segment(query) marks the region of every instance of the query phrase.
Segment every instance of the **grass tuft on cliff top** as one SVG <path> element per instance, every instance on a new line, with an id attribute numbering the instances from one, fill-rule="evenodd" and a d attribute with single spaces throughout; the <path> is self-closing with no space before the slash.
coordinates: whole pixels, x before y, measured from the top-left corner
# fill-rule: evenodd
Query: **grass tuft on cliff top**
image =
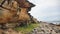
<path id="1" fill-rule="evenodd" d="M 37 23 L 32 23 L 27 26 L 19 27 L 15 28 L 15 30 L 19 31 L 23 34 L 25 34 L 32 31 L 33 29 L 39 26 L 39 24 Z"/>

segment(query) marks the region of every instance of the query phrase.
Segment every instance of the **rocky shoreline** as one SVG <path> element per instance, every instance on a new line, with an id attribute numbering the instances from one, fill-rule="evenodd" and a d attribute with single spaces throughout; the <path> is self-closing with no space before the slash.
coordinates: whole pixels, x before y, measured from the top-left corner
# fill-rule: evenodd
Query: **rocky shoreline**
<path id="1" fill-rule="evenodd" d="M 47 23 L 40 23 L 40 26 L 34 29 L 30 34 L 60 34 L 60 26 L 56 25 L 57 24 Z"/>
<path id="2" fill-rule="evenodd" d="M 35 28 L 30 32 L 25 33 L 27 34 L 60 34 L 60 26 L 50 23 L 43 22 L 38 24 L 41 24 L 36 28 Z M 21 32 L 20 31 L 16 31 L 10 28 L 9 29 L 5 29 L 5 30 L 0 29 L 0 34 L 21 34 Z"/>

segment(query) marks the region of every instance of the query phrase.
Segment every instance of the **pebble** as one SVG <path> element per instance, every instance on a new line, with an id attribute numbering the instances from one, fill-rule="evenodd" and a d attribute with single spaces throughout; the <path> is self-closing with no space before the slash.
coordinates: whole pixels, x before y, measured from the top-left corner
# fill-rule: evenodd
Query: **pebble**
<path id="1" fill-rule="evenodd" d="M 50 25 L 49 23 L 40 23 L 40 26 L 34 29 L 34 31 L 30 34 L 60 34 L 60 28 L 58 28 L 58 27 L 54 25 Z"/>

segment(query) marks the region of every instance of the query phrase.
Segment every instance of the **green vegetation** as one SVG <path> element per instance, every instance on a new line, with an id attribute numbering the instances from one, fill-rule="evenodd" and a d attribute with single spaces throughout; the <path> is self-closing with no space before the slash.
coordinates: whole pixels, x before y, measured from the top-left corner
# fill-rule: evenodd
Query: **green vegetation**
<path id="1" fill-rule="evenodd" d="M 2 1 L 4 0 L 0 0 L 0 4 Z"/>
<path id="2" fill-rule="evenodd" d="M 28 26 L 18 27 L 14 29 L 23 33 L 21 34 L 26 34 L 27 32 L 31 32 L 32 30 L 38 26 L 40 25 L 36 23 L 31 24 L 33 23 L 29 24 Z"/>

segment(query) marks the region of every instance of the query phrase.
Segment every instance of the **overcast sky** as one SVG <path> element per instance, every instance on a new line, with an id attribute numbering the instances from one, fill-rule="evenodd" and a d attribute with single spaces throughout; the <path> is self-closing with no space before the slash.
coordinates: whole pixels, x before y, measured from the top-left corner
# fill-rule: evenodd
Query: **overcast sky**
<path id="1" fill-rule="evenodd" d="M 56 21 L 60 20 L 60 0 L 28 0 L 37 6 L 33 7 L 31 11 L 30 10 L 31 15 L 38 19 L 38 20 L 45 21 L 54 21 L 58 20 Z"/>

